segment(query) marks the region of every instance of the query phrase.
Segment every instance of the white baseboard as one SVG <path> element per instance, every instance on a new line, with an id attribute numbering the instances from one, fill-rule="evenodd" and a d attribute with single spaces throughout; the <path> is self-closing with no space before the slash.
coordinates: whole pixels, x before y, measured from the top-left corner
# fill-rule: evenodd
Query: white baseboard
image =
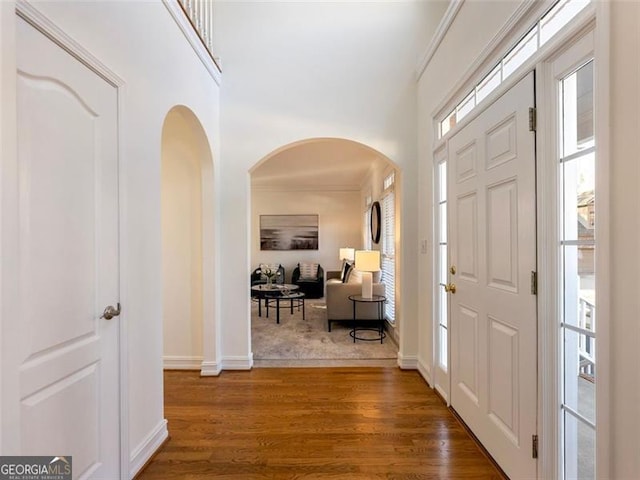
<path id="1" fill-rule="evenodd" d="M 431 370 L 430 366 L 421 359 L 418 359 L 417 366 L 418 371 L 430 387 L 433 388 L 433 384 L 431 376 Z"/>
<path id="2" fill-rule="evenodd" d="M 130 478 L 134 478 L 160 447 L 168 437 L 167 420 L 163 419 L 151 432 L 133 451 L 130 456 Z"/>
<path id="3" fill-rule="evenodd" d="M 163 368 L 173 370 L 200 370 L 203 362 L 203 356 L 163 356 Z"/>
<path id="4" fill-rule="evenodd" d="M 418 368 L 418 360 L 416 355 L 403 355 L 400 351 L 398 354 L 398 366 L 402 369 L 414 370 Z"/>
<path id="5" fill-rule="evenodd" d="M 247 356 L 231 356 L 223 357 L 221 362 L 222 370 L 250 370 L 253 366 L 253 355 L 251 354 Z"/>
<path id="6" fill-rule="evenodd" d="M 445 401 L 448 407 L 450 404 L 447 393 L 438 385 L 435 385 L 435 389 L 441 396 Z"/>
<path id="7" fill-rule="evenodd" d="M 220 362 L 208 361 L 202 361 L 200 366 L 201 376 L 217 376 L 221 373 L 222 369 Z"/>

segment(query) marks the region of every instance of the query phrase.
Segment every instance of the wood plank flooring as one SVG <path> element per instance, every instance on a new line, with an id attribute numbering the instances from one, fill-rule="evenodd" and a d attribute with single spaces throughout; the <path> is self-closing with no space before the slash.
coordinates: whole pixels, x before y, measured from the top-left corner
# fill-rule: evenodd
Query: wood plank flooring
<path id="1" fill-rule="evenodd" d="M 137 478 L 141 480 L 200 479 L 351 479 L 355 480 L 482 479 L 504 479 L 416 371 L 403 371 L 396 368 L 266 368 L 239 372 L 225 371 L 218 377 L 200 377 L 198 372 L 165 371 L 165 415 L 168 420 L 170 439 Z"/>

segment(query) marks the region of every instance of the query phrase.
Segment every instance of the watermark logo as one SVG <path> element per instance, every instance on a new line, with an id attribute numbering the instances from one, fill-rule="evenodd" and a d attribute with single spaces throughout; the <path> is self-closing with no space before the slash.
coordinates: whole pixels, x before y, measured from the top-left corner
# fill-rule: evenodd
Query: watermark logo
<path id="1" fill-rule="evenodd" d="M 72 480 L 72 456 L 0 456 L 0 480 Z"/>

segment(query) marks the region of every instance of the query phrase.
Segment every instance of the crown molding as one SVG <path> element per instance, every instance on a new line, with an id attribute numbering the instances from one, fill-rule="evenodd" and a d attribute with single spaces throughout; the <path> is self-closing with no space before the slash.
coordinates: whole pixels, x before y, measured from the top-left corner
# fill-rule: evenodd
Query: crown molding
<path id="1" fill-rule="evenodd" d="M 434 55 L 449 29 L 465 0 L 451 0 L 448 7 L 435 32 L 431 40 L 416 69 L 416 81 L 419 81 Z"/>
<path id="2" fill-rule="evenodd" d="M 162 0 L 162 1 L 198 57 L 217 85 L 221 86 L 221 70 L 216 62 L 208 50 L 204 45 L 198 34 L 185 14 L 177 0 Z"/>

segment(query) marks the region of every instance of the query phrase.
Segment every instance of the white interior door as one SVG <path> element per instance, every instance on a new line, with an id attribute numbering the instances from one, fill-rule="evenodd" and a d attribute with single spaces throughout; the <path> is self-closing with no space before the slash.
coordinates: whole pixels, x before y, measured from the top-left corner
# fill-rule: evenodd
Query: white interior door
<path id="1" fill-rule="evenodd" d="M 531 273 L 536 270 L 535 135 L 529 130 L 528 109 L 534 105 L 534 75 L 532 72 L 482 112 L 449 141 L 449 186 L 450 258 L 457 271 L 449 279 L 457 288 L 451 295 L 451 404 L 510 478 L 536 478 L 536 462 L 532 457 L 532 435 L 536 434 L 537 378 L 536 298 L 531 289 Z"/>
<path id="2" fill-rule="evenodd" d="M 107 305 L 116 305 L 119 300 L 117 125 L 117 91 L 85 65 L 22 19 L 17 20 L 17 100 L 18 154 L 15 184 L 17 260 L 3 265 L 3 279 L 12 278 L 17 282 L 17 298 L 7 299 L 13 306 L 14 316 L 8 369 L 16 368 L 18 390 L 8 393 L 12 405 L 4 405 L 16 414 L 11 423 L 13 444 L 10 448 L 20 455 L 72 455 L 74 478 L 119 478 L 119 316 L 109 320 L 99 318 Z"/>

